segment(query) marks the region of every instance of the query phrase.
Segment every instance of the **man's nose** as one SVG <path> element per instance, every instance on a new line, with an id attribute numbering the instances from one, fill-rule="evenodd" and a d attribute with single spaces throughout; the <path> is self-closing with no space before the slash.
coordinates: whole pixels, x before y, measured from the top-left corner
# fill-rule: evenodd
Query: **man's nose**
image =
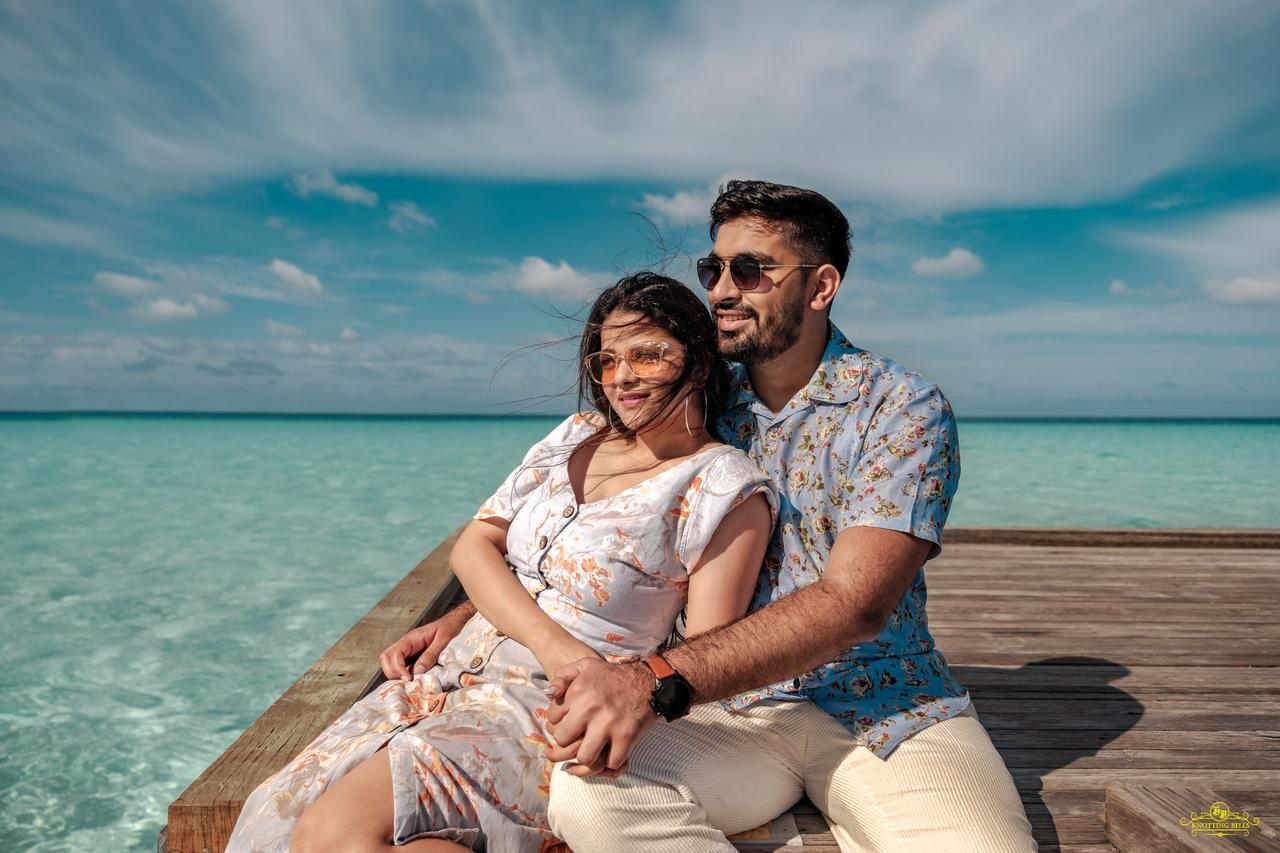
<path id="1" fill-rule="evenodd" d="M 713 306 L 723 301 L 735 301 L 741 298 L 741 292 L 737 287 L 729 270 L 729 264 L 722 264 L 711 289 L 707 291 L 708 303 Z"/>

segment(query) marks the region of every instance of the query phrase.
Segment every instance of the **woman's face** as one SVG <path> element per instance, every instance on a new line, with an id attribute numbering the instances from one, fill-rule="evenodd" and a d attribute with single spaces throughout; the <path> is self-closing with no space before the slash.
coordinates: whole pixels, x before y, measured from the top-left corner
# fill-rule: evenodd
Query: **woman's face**
<path id="1" fill-rule="evenodd" d="M 600 338 L 600 354 L 595 360 L 595 371 L 605 395 L 614 411 L 623 424 L 632 429 L 655 420 L 663 405 L 671 399 L 671 385 L 681 375 L 685 353 L 683 346 L 670 334 L 646 321 L 642 315 L 633 312 L 616 311 L 605 317 Z"/>

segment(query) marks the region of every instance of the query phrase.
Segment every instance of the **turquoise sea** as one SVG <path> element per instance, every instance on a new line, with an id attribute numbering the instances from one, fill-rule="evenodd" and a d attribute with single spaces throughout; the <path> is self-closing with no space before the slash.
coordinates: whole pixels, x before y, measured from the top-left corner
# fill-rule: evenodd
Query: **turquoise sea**
<path id="1" fill-rule="evenodd" d="M 0 640 L 0 851 L 152 850 L 168 803 L 386 590 L 474 510 L 555 418 L 93 415 L 0 415 Z M 1280 445 L 1280 421 L 960 421 L 963 476 L 950 524 L 1015 526 L 1280 527 L 1280 492 L 1268 464 Z"/>

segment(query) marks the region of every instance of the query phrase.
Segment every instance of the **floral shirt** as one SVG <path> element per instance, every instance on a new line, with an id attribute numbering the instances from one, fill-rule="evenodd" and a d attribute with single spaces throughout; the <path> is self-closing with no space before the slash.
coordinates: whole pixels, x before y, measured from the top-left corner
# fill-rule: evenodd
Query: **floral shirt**
<path id="1" fill-rule="evenodd" d="M 933 543 L 929 559 L 940 553 L 942 530 L 959 480 L 960 468 L 956 424 L 949 404 L 936 385 L 890 360 L 854 347 L 833 324 L 829 342 L 813 378 L 775 415 L 755 394 L 743 366 L 735 366 L 735 384 L 718 427 L 724 439 L 744 450 L 779 487 L 780 512 L 752 607 L 762 607 L 820 579 L 839 531 L 856 526 L 871 526 L 906 532 Z M 738 710 L 762 699 L 809 699 L 843 723 L 858 741 L 883 758 L 912 733 L 962 712 L 969 703 L 968 693 L 952 676 L 929 631 L 927 622 L 925 573 L 922 565 L 877 637 L 844 652 L 836 659 L 798 677 L 726 700 L 725 707 Z"/>

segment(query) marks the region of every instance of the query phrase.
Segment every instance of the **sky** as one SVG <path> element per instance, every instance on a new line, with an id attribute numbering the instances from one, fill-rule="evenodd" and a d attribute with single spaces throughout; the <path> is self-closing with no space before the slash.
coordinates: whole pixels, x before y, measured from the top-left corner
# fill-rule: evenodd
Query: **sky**
<path id="1" fill-rule="evenodd" d="M 859 346 L 896 359 L 940 384 L 960 417 L 1280 417 L 1280 50 L 1280 3 L 1149 0 L 1090 2 L 809 3 L 361 2 L 60 3 L 0 1 L 0 410 L 204 411 L 499 414 L 572 411 L 576 335 L 592 295 L 624 274 L 654 267 L 692 284 L 692 260 L 708 251 L 707 210 L 718 186 L 731 177 L 760 178 L 818 189 L 838 204 L 854 226 L 854 257 L 831 318 Z"/>

